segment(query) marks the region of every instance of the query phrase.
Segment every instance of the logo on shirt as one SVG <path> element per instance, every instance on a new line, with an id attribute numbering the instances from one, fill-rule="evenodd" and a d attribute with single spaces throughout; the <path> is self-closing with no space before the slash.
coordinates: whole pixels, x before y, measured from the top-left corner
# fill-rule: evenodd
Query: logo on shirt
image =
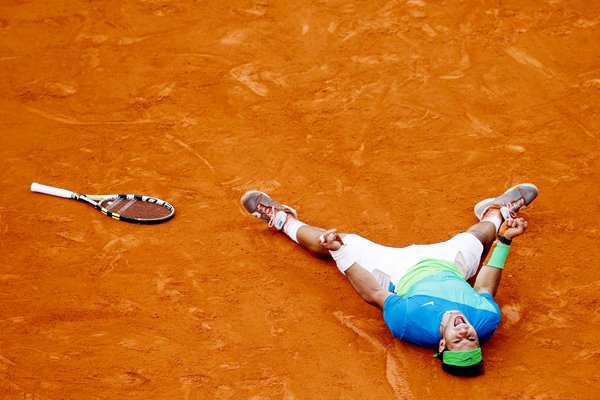
<path id="1" fill-rule="evenodd" d="M 435 304 L 434 301 L 430 301 L 428 302 L 424 303 L 419 307 L 433 306 Z"/>

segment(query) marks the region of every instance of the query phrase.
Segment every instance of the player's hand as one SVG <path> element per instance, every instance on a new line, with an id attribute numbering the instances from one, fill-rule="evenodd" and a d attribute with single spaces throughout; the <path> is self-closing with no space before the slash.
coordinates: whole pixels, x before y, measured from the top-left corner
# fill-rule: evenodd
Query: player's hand
<path id="1" fill-rule="evenodd" d="M 325 232 L 319 237 L 319 241 L 320 245 L 326 248 L 331 251 L 339 250 L 343 246 L 343 242 L 336 229 L 332 229 Z"/>
<path id="2" fill-rule="evenodd" d="M 508 239 L 513 239 L 513 238 L 522 234 L 525 232 L 528 226 L 528 222 L 522 218 L 516 218 L 514 219 L 509 219 L 504 222 L 500 228 L 498 234 Z"/>

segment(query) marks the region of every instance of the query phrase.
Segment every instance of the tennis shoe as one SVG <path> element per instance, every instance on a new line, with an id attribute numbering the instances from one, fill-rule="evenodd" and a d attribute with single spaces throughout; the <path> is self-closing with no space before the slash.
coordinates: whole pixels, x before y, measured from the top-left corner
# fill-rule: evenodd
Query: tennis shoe
<path id="1" fill-rule="evenodd" d="M 273 227 L 277 230 L 281 230 L 289 215 L 291 215 L 297 219 L 297 213 L 292 207 L 275 202 L 264 192 L 254 190 L 245 193 L 241 198 L 241 202 L 245 209 L 252 215 L 257 218 L 267 221 L 269 227 Z"/>
<path id="2" fill-rule="evenodd" d="M 483 200 L 477 203 L 474 208 L 474 212 L 480 222 L 490 208 L 499 208 L 504 219 L 515 218 L 518 212 L 530 205 L 532 201 L 538 196 L 538 190 L 535 185 L 528 183 L 516 185 L 510 188 L 500 196 Z"/>

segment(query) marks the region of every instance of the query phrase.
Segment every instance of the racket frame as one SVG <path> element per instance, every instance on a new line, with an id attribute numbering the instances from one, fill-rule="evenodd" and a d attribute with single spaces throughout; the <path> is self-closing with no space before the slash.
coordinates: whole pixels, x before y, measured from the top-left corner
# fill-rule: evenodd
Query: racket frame
<path id="1" fill-rule="evenodd" d="M 170 203 L 155 197 L 133 194 L 118 194 L 98 195 L 82 194 L 63 189 L 45 185 L 34 182 L 31 185 L 31 191 L 42 193 L 59 197 L 77 200 L 91 205 L 105 215 L 116 220 L 139 224 L 156 224 L 168 221 L 175 215 L 175 209 Z M 170 211 L 169 215 L 160 218 L 152 219 L 143 219 L 124 216 L 110 211 L 101 205 L 105 201 L 115 200 L 117 199 L 135 200 L 152 203 L 164 207 Z"/>

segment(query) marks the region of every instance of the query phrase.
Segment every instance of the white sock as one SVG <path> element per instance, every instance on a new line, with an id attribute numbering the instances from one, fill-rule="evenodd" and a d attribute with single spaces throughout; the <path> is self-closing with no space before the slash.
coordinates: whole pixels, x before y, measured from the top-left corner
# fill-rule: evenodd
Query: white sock
<path id="1" fill-rule="evenodd" d="M 486 221 L 491 222 L 495 225 L 496 229 L 496 233 L 498 232 L 504 220 L 501 213 L 499 209 L 491 209 L 486 212 L 486 213 L 482 219 L 482 221 Z"/>
<path id="2" fill-rule="evenodd" d="M 297 237 L 297 233 L 298 229 L 306 224 L 298 220 L 291 215 L 288 214 L 285 222 L 283 228 L 283 232 L 295 242 L 298 243 Z"/>

